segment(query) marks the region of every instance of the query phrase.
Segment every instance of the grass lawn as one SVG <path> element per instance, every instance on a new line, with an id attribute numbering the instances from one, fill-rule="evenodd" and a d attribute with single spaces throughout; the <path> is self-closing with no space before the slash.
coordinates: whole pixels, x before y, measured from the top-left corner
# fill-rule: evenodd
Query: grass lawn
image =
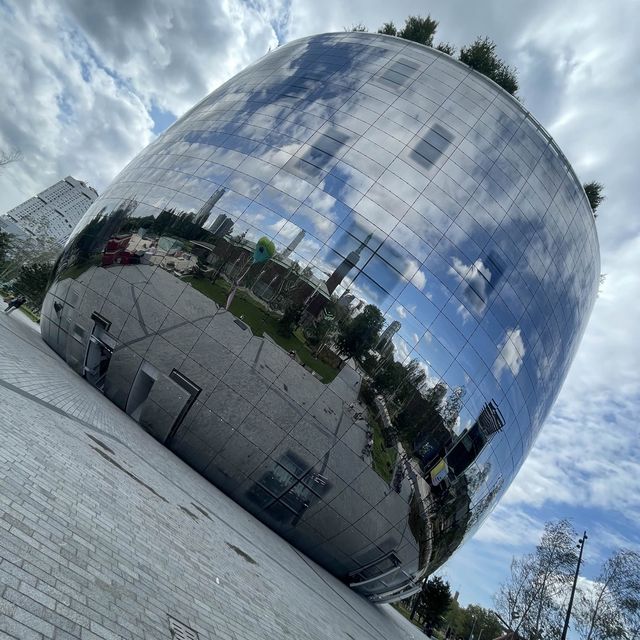
<path id="1" fill-rule="evenodd" d="M 268 312 L 243 292 L 239 289 L 234 298 L 230 310 L 235 316 L 242 319 L 251 329 L 254 335 L 261 336 L 266 333 L 280 346 L 288 351 L 293 349 L 302 363 L 318 374 L 325 383 L 331 382 L 336 376 L 338 371 L 315 357 L 299 336 L 295 334 L 288 338 L 284 337 L 277 332 L 278 318 Z M 187 276 L 184 281 L 189 283 L 196 289 L 223 307 L 229 294 L 229 288 L 227 284 L 219 280 L 214 283 L 206 279 L 199 279 Z"/>
<path id="2" fill-rule="evenodd" d="M 23 305 L 18 309 L 34 322 L 39 324 L 40 322 L 40 316 L 35 314 L 34 312 L 27 308 Z"/>
<path id="3" fill-rule="evenodd" d="M 370 415 L 369 424 L 373 426 L 373 436 L 372 465 L 374 470 L 387 482 L 391 482 L 397 455 L 397 451 L 396 447 L 392 447 L 386 448 L 382 431 L 379 421 L 375 418 L 370 410 Z"/>

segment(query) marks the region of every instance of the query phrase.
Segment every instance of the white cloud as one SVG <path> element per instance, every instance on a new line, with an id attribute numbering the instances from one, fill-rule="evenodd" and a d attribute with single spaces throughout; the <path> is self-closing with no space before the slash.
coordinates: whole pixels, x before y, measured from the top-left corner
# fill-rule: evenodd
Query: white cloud
<path id="1" fill-rule="evenodd" d="M 503 340 L 500 346 L 500 352 L 493 365 L 492 370 L 495 377 L 498 378 L 508 369 L 514 377 L 518 374 L 522 366 L 525 353 L 525 348 L 520 329 L 516 328 L 507 331 Z"/>
<path id="2" fill-rule="evenodd" d="M 520 547 L 524 545 L 536 545 L 544 528 L 544 523 L 528 514 L 523 509 L 517 509 L 499 504 L 475 536 L 476 540 L 486 543 L 504 545 L 510 547 Z"/>
<path id="3" fill-rule="evenodd" d="M 139 97 L 116 80 L 90 57 L 61 17 L 38 3 L 18 3 L 9 16 L 3 13 L 5 25 L 0 42 L 0 74 L 3 79 L 3 89 L 0 93 L 0 148 L 20 148 L 23 158 L 2 175 L 0 210 L 6 209 L 68 174 L 100 186 L 105 185 L 136 151 L 150 141 L 153 123 Z"/>
<path id="4" fill-rule="evenodd" d="M 111 0 L 96 4 L 75 0 L 19 2 L 1 3 L 0 71 L 4 86 L 0 96 L 0 149 L 21 149 L 23 159 L 0 174 L 0 214 L 69 173 L 102 191 L 131 158 L 154 138 L 151 109 L 155 107 L 178 115 L 224 81 L 278 44 L 273 25 L 286 14 L 286 3 L 249 3 L 220 0 L 204 3 L 141 0 L 134 2 Z"/>
<path id="5" fill-rule="evenodd" d="M 413 278 L 412 282 L 418 289 L 422 290 L 426 286 L 427 280 L 426 274 L 424 270 L 418 270 L 415 274 Z"/>
<path id="6" fill-rule="evenodd" d="M 640 308 L 636 302 L 640 297 L 640 278 L 636 259 L 640 252 L 640 238 L 634 238 L 619 248 L 580 349 L 558 401 L 522 470 L 504 498 L 507 503 L 541 506 L 548 503 L 588 506 L 620 512 L 629 518 L 640 517 L 640 440 L 638 436 L 637 417 L 640 400 L 640 369 L 636 350 L 629 345 L 640 323 Z"/>

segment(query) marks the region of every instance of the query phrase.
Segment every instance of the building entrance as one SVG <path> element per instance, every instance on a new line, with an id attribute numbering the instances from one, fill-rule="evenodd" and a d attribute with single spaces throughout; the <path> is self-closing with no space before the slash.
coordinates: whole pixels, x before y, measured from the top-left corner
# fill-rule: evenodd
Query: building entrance
<path id="1" fill-rule="evenodd" d="M 103 393 L 104 387 L 105 378 L 113 352 L 115 345 L 115 339 L 109 335 L 102 325 L 96 323 L 88 342 L 83 370 L 85 379 Z"/>

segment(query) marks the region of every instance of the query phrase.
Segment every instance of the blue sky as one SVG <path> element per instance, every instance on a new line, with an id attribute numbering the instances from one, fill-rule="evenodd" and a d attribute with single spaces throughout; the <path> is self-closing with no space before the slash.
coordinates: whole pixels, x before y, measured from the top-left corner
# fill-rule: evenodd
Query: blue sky
<path id="1" fill-rule="evenodd" d="M 640 133 L 635 112 L 640 101 L 640 41 L 640 12 L 637 3 L 555 0 L 474 3 L 469 0 L 440 0 L 429 3 L 430 14 L 440 22 L 437 38 L 459 46 L 487 33 L 497 42 L 499 54 L 519 69 L 521 101 L 552 134 L 584 182 L 595 179 L 605 183 L 607 199 L 599 211 L 598 226 L 605 280 L 590 323 L 563 390 L 533 450 L 502 502 L 480 531 L 442 570 L 464 603 L 478 602 L 488 607 L 513 555 L 532 550 L 546 520 L 569 516 L 578 530 L 589 530 L 585 571 L 592 578 L 609 551 L 624 545 L 640 550 L 640 433 L 640 360 L 634 337 L 640 322 L 640 217 L 636 212 L 636 185 L 639 166 Z M 0 173 L 0 214 L 68 173 L 103 190 L 126 163 L 183 112 L 224 81 L 281 42 L 362 22 L 374 30 L 388 19 L 400 25 L 406 15 L 424 12 L 424 4 L 415 0 L 382 1 L 298 0 L 211 0 L 197 3 L 168 0 L 110 0 L 96 4 L 78 0 L 20 2 L 0 0 L 0 73 L 4 81 L 0 99 L 0 149 L 20 148 L 24 159 Z"/>

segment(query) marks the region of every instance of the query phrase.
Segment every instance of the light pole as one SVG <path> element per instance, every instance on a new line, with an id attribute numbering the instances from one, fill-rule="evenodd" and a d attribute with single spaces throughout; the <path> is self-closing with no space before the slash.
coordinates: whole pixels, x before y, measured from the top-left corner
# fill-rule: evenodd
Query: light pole
<path id="1" fill-rule="evenodd" d="M 477 618 L 474 614 L 474 616 L 472 616 L 473 621 L 472 628 L 470 633 L 469 640 L 473 640 L 473 633 L 475 628 L 476 620 L 477 622 Z"/>
<path id="2" fill-rule="evenodd" d="M 575 573 L 570 597 L 567 610 L 564 626 L 561 637 L 561 640 L 566 640 L 570 620 L 574 596 L 577 584 L 584 546 L 588 537 L 586 531 L 584 531 L 583 537 L 579 540 L 577 545 L 580 549 Z"/>

